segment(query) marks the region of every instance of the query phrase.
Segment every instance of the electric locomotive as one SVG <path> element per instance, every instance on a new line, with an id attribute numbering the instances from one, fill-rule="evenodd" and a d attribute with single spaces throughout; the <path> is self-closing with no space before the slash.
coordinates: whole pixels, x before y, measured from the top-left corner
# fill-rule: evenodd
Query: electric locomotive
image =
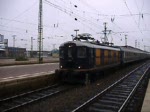
<path id="1" fill-rule="evenodd" d="M 59 56 L 60 60 L 59 67 L 61 69 L 56 70 L 56 72 L 62 81 L 73 82 L 85 83 L 88 80 L 93 80 L 100 71 L 108 69 L 114 67 L 119 66 L 123 64 L 140 60 L 145 59 L 148 57 L 148 53 L 139 49 L 128 46 L 107 46 L 103 44 L 101 44 L 93 38 L 92 38 L 90 34 L 86 33 L 82 34 L 77 36 L 79 37 L 75 37 L 73 41 L 69 41 L 64 43 L 60 45 L 59 50 Z"/>
<path id="2" fill-rule="evenodd" d="M 58 70 L 56 70 L 56 72 L 63 81 L 67 81 L 74 82 L 72 81 L 79 82 L 83 82 L 87 79 L 85 78 L 92 79 L 96 76 L 93 75 L 103 69 L 106 69 L 111 67 L 118 66 L 120 63 L 121 57 L 120 52 L 120 48 L 116 47 L 111 47 L 100 44 L 99 42 L 94 40 L 95 39 L 91 37 L 91 35 L 86 33 L 86 34 L 79 35 L 79 37 L 76 37 L 73 41 L 69 41 L 64 43 L 60 45 L 59 49 L 60 63 L 60 69 Z"/>

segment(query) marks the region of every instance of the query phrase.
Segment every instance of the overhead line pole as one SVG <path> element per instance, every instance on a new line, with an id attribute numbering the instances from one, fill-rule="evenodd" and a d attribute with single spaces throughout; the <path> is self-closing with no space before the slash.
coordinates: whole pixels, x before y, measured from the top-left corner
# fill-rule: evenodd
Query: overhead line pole
<path id="1" fill-rule="evenodd" d="M 137 48 L 137 40 L 135 40 L 135 48 Z"/>
<path id="2" fill-rule="evenodd" d="M 106 22 L 102 23 L 104 24 L 104 30 L 102 31 L 104 35 L 103 39 L 102 37 L 101 39 L 103 44 L 108 45 L 110 44 L 107 37 L 107 34 L 111 32 L 111 30 L 107 30 L 107 25 L 106 27 L 107 23 Z M 111 42 L 111 44 L 112 44 L 112 43 Z"/>
<path id="3" fill-rule="evenodd" d="M 15 43 L 16 39 L 16 37 L 15 39 L 16 35 L 11 36 L 13 37 L 13 47 L 15 47 Z"/>
<path id="4" fill-rule="evenodd" d="M 38 45 L 39 51 L 39 55 L 38 59 L 39 63 L 42 63 L 43 61 L 42 57 L 43 47 L 42 48 L 43 42 L 43 27 L 42 14 L 42 0 L 39 0 L 39 12 L 38 25 L 38 43 L 39 47 Z"/>
<path id="5" fill-rule="evenodd" d="M 33 55 L 33 37 L 31 37 L 31 49 L 30 56 L 32 59 Z"/>
<path id="6" fill-rule="evenodd" d="M 127 46 L 127 35 L 125 35 L 125 46 Z"/>

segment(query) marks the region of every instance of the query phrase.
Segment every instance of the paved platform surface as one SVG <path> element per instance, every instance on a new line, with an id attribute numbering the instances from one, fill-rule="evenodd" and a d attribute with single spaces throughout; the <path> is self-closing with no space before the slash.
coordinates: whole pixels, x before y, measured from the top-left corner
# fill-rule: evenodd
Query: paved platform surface
<path id="1" fill-rule="evenodd" d="M 150 79 L 149 82 L 146 93 L 143 104 L 141 112 L 150 112 Z"/>
<path id="2" fill-rule="evenodd" d="M 0 81 L 5 80 L 14 79 L 12 78 L 21 77 L 27 77 L 32 75 L 43 74 L 53 73 L 59 66 L 59 64 L 57 63 L 47 63 L 43 64 L 36 64 L 24 65 L 20 65 L 6 66 L 0 67 Z"/>
<path id="3" fill-rule="evenodd" d="M 38 64 L 39 62 L 38 63 L 38 58 L 29 58 L 28 61 L 15 61 L 15 59 L 0 59 L 0 66 L 4 66 L 13 65 L 18 65 L 31 64 Z M 43 63 L 57 62 L 59 61 L 59 58 L 48 57 L 44 57 L 46 58 L 43 58 Z"/>

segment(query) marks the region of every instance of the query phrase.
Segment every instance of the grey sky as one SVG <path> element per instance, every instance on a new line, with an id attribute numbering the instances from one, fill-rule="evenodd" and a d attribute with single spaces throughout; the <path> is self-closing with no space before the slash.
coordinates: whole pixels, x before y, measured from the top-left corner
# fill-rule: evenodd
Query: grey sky
<path id="1" fill-rule="evenodd" d="M 150 10 L 149 6 L 150 2 L 149 0 L 71 0 L 43 0 L 43 19 L 44 29 L 43 33 L 44 41 L 44 50 L 52 50 L 54 43 L 56 48 L 63 42 L 72 39 L 71 34 L 75 34 L 74 29 L 79 29 L 79 33 L 84 33 L 84 32 L 92 34 L 95 38 L 100 40 L 100 37 L 103 36 L 101 31 L 103 30 L 103 22 L 107 22 L 107 28 L 113 31 L 113 33 L 107 37 L 111 40 L 117 45 L 125 45 L 124 39 L 124 35 L 127 34 L 128 41 L 128 45 L 135 46 L 135 40 L 137 40 L 139 44 L 141 49 L 144 49 L 144 45 L 150 46 L 149 41 L 150 43 Z M 9 39 L 9 46 L 13 46 L 13 39 L 12 35 L 16 35 L 16 46 L 21 47 L 25 47 L 30 50 L 31 37 L 34 37 L 34 49 L 37 50 L 38 20 L 38 12 L 39 0 L 0 0 L 0 34 L 2 34 Z M 112 23 L 111 18 L 115 20 Z M 150 49 L 149 47 L 145 49 Z M 77 21 L 74 19 L 77 18 Z"/>

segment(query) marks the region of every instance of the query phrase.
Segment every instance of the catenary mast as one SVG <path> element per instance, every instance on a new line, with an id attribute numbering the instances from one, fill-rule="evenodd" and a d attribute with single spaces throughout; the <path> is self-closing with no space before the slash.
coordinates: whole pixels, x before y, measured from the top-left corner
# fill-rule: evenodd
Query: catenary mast
<path id="1" fill-rule="evenodd" d="M 38 24 L 38 46 L 39 54 L 39 58 L 38 59 L 39 63 L 42 63 L 43 59 L 42 60 L 42 56 L 43 52 L 42 54 L 43 50 L 43 46 L 42 48 L 43 42 L 43 27 L 42 14 L 42 7 L 43 9 L 42 4 L 42 0 L 39 0 L 39 11 Z"/>

